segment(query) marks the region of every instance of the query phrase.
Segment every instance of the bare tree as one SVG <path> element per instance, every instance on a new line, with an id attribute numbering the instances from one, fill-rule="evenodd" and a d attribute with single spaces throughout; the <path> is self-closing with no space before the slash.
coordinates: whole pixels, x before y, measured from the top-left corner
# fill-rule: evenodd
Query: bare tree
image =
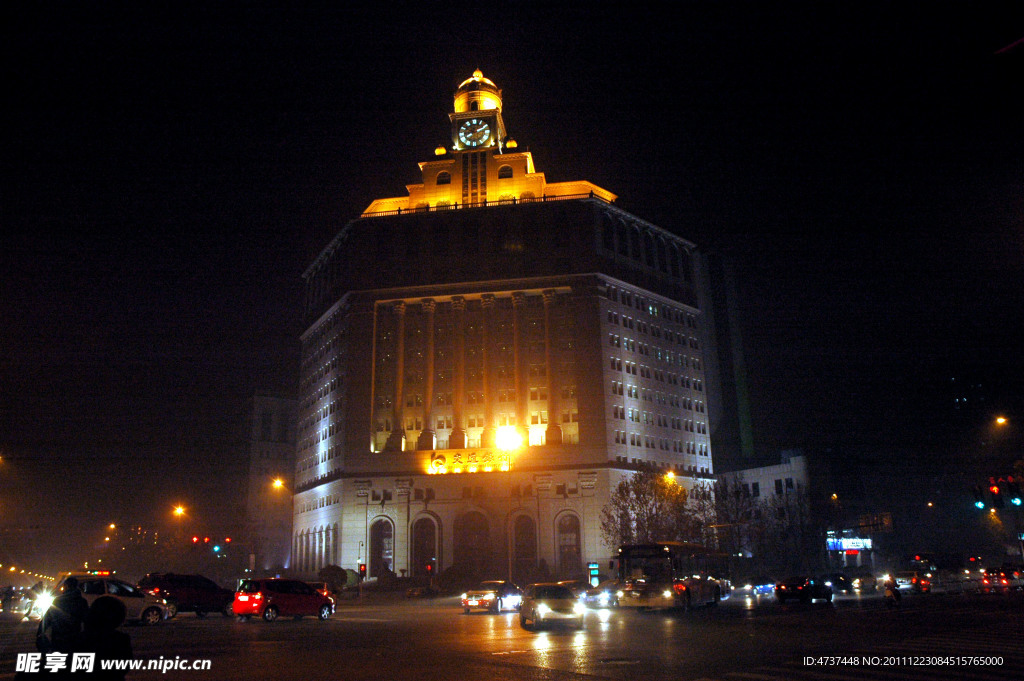
<path id="1" fill-rule="evenodd" d="M 619 483 L 601 513 L 601 526 L 602 538 L 608 546 L 682 539 L 687 539 L 694 526 L 692 510 L 687 505 L 688 494 L 685 488 L 654 469 L 644 469 Z"/>

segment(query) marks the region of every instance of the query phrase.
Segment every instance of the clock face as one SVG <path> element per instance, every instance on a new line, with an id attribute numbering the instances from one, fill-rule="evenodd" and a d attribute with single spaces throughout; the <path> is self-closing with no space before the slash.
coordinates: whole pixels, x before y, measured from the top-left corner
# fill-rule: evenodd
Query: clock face
<path id="1" fill-rule="evenodd" d="M 484 144 L 490 139 L 491 131 L 486 121 L 474 118 L 465 121 L 460 125 L 458 135 L 460 141 L 465 145 L 471 147 L 476 147 Z"/>

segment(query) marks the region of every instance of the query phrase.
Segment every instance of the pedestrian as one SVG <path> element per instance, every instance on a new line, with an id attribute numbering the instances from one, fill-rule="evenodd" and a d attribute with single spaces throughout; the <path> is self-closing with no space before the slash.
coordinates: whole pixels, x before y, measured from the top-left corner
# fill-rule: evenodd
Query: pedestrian
<path id="1" fill-rule="evenodd" d="M 113 668 L 103 669 L 104 661 L 129 660 L 133 658 L 131 639 L 128 634 L 117 629 L 125 622 L 127 612 L 126 607 L 122 601 L 112 596 L 105 595 L 96 599 L 90 607 L 84 621 L 84 631 L 79 649 L 80 652 L 95 653 L 95 662 L 94 671 L 87 677 L 94 681 L 121 681 L 125 678 L 126 670 Z"/>
<path id="2" fill-rule="evenodd" d="M 57 652 L 70 653 L 77 647 L 82 634 L 85 618 L 89 608 L 88 603 L 78 588 L 79 582 L 75 577 L 70 576 L 65 579 L 60 593 L 54 600 L 51 606 L 43 615 L 37 631 L 36 647 L 41 653 Z"/>

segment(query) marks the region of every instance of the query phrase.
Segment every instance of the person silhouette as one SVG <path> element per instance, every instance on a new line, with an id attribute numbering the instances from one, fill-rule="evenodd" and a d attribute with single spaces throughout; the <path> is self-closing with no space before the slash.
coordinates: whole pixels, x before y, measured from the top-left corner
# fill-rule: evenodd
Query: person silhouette
<path id="1" fill-rule="evenodd" d="M 41 653 L 58 652 L 68 653 L 72 651 L 77 645 L 83 630 L 84 620 L 90 606 L 79 590 L 77 577 L 69 576 L 65 580 L 58 595 L 41 619 L 37 633 L 37 647 Z"/>
<path id="2" fill-rule="evenodd" d="M 114 669 L 103 669 L 103 660 L 130 660 L 133 654 L 130 635 L 117 629 L 126 620 L 127 610 L 123 602 L 113 596 L 105 595 L 96 599 L 89 608 L 84 621 L 84 629 L 79 648 L 79 652 L 95 653 L 95 664 L 93 672 L 87 676 L 94 680 L 123 680 L 127 671 Z"/>

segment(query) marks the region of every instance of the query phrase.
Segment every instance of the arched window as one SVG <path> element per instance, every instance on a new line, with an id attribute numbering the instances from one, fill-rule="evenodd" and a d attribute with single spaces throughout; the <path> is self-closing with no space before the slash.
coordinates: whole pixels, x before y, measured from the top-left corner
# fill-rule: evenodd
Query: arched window
<path id="1" fill-rule="evenodd" d="M 537 567 L 537 537 L 536 526 L 532 518 L 526 515 L 520 515 L 515 518 L 513 529 L 513 581 L 525 582 L 533 578 Z"/>
<path id="2" fill-rule="evenodd" d="M 650 232 L 646 232 L 644 236 L 644 261 L 647 266 L 653 268 L 655 267 L 655 253 L 653 237 Z"/>
<path id="3" fill-rule="evenodd" d="M 476 512 L 470 512 L 456 518 L 453 531 L 454 538 L 453 555 L 455 565 L 461 566 L 468 571 L 482 574 L 489 565 L 491 552 L 488 521 L 482 513 Z"/>
<path id="4" fill-rule="evenodd" d="M 629 228 L 629 254 L 632 259 L 639 262 L 641 258 L 640 245 L 640 231 L 636 228 Z"/>
<path id="5" fill-rule="evenodd" d="M 615 239 L 614 228 L 615 228 L 614 221 L 606 214 L 602 216 L 600 225 L 602 236 L 602 247 L 609 252 L 614 252 Z"/>
<path id="6" fill-rule="evenodd" d="M 566 513 L 557 520 L 556 533 L 558 564 L 558 574 L 563 578 L 575 577 L 582 574 L 580 534 L 580 522 L 578 517 L 571 513 Z"/>
<path id="7" fill-rule="evenodd" d="M 434 519 L 424 517 L 415 521 L 412 528 L 412 576 L 425 576 L 429 574 L 426 569 L 428 564 L 432 564 L 435 571 L 441 567 L 437 564 L 437 528 Z"/>
<path id="8" fill-rule="evenodd" d="M 369 577 L 380 577 L 384 574 L 394 570 L 394 529 L 390 520 L 381 519 L 374 522 L 370 528 L 370 543 L 368 555 L 369 561 Z"/>
<path id="9" fill-rule="evenodd" d="M 617 250 L 618 254 L 629 258 L 629 235 L 625 223 L 616 220 L 617 246 Z"/>
<path id="10" fill-rule="evenodd" d="M 451 185 L 451 174 L 446 171 L 442 171 L 437 174 L 436 179 L 436 185 Z"/>
<path id="11" fill-rule="evenodd" d="M 498 171 L 498 179 L 511 179 L 513 176 L 513 170 L 511 166 L 507 165 L 502 165 Z"/>

